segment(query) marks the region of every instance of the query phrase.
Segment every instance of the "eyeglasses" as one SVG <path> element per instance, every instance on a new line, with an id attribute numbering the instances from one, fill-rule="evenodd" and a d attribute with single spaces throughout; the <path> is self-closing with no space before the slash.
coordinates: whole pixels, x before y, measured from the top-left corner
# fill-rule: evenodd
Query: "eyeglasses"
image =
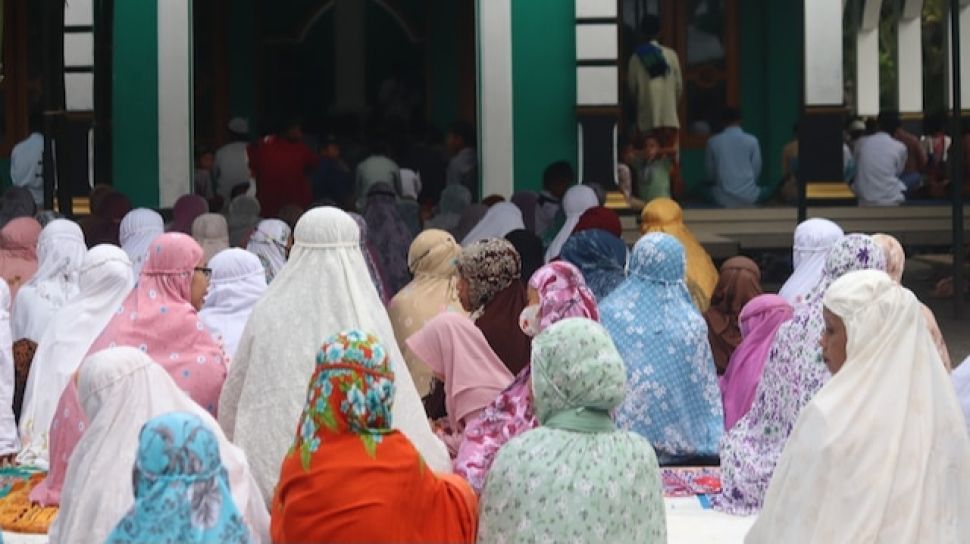
<path id="1" fill-rule="evenodd" d="M 206 280 L 210 280 L 213 272 L 211 268 L 205 267 L 195 267 L 194 270 L 196 272 L 200 272 L 202 273 Z"/>

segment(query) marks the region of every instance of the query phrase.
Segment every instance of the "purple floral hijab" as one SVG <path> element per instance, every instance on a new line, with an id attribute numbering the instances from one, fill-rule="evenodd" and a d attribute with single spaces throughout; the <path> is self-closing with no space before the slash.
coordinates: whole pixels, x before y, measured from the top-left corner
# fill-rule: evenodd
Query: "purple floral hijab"
<path id="1" fill-rule="evenodd" d="M 389 290 L 390 298 L 410 282 L 411 278 L 408 266 L 407 254 L 413 239 L 413 234 L 401 217 L 397 204 L 397 197 L 392 187 L 384 182 L 373 185 L 369 190 L 363 215 L 369 228 L 368 239 L 376 251 L 376 257 L 380 262 L 383 279 Z"/>
<path id="2" fill-rule="evenodd" d="M 847 272 L 870 269 L 884 271 L 886 267 L 885 255 L 870 236 L 851 233 L 839 240 L 829 252 L 820 281 L 795 308 L 793 318 L 781 326 L 776 334 L 750 411 L 723 436 L 720 446 L 722 494 L 715 498 L 715 509 L 737 515 L 749 515 L 759 511 L 776 464 L 787 440 L 802 409 L 815 395 L 831 376 L 824 364 L 818 340 L 823 330 L 822 305 L 823 297 L 830 284 Z"/>

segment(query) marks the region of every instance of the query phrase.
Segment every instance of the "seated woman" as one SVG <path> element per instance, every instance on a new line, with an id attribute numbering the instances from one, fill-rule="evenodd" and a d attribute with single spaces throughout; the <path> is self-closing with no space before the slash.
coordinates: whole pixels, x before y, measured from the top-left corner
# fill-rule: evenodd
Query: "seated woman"
<path id="1" fill-rule="evenodd" d="M 927 330 L 918 299 L 884 273 L 875 271 L 850 272 L 831 284 L 824 297 L 824 330 L 820 339 L 822 357 L 833 377 L 802 410 L 771 480 L 761 514 L 747 536 L 747 543 L 962 542 L 970 530 L 970 519 L 965 514 L 970 506 L 970 443 L 955 392 Z"/>
<path id="2" fill-rule="evenodd" d="M 641 212 L 641 234 L 657 232 L 665 233 L 674 237 L 683 245 L 686 256 L 686 284 L 695 306 L 702 312 L 707 310 L 718 280 L 718 273 L 710 256 L 684 223 L 683 211 L 677 203 L 669 198 L 662 197 L 652 200 Z"/>
<path id="3" fill-rule="evenodd" d="M 761 273 L 757 263 L 746 257 L 738 256 L 729 259 L 722 264 L 717 284 L 711 301 L 711 305 L 704 314 L 708 327 L 709 339 L 715 364 L 719 374 L 723 374 L 728 366 L 731 355 L 741 341 L 741 332 L 739 326 L 739 314 L 744 306 L 753 298 L 761 294 Z"/>
<path id="4" fill-rule="evenodd" d="M 222 344 L 230 360 L 236 351 L 243 330 L 254 307 L 261 299 L 267 288 L 264 269 L 258 257 L 245 250 L 237 248 L 231 248 L 220 251 L 208 264 L 212 271 L 210 285 L 203 307 L 199 312 L 199 318 Z"/>
<path id="5" fill-rule="evenodd" d="M 316 358 L 316 367 L 309 381 L 305 406 L 296 428 L 296 436 L 283 462 L 271 508 L 273 541 L 278 543 L 333 542 L 474 542 L 477 528 L 477 498 L 469 486 L 457 476 L 435 474 L 405 435 L 391 428 L 392 406 L 395 395 L 395 379 L 388 353 L 375 337 L 358 330 L 347 330 L 326 339 Z"/>
<path id="6" fill-rule="evenodd" d="M 513 439 L 500 450 L 490 472 L 481 499 L 481 515 L 478 542 L 619 542 L 666 543 L 666 529 L 659 471 L 652 446 L 640 436 L 617 429 L 609 414 L 622 403 L 626 394 L 626 374 L 623 361 L 603 326 L 584 318 L 568 318 L 549 327 L 535 339 L 532 375 L 535 410 L 542 427 Z"/>
<path id="7" fill-rule="evenodd" d="M 808 293 L 817 286 L 822 276 L 826 261 L 829 252 L 844 235 L 843 229 L 833 222 L 823 218 L 811 218 L 799 224 L 794 231 L 792 254 L 793 273 L 781 288 L 778 294 L 787 300 L 790 304 L 795 305 L 801 302 Z"/>
<path id="8" fill-rule="evenodd" d="M 659 232 L 642 236 L 631 253 L 628 278 L 601 303 L 602 323 L 610 331 L 627 368 L 630 393 L 616 414 L 618 426 L 634 431 L 648 439 L 658 451 L 661 464 L 675 464 L 698 459 L 702 462 L 717 455 L 718 442 L 723 432 L 723 414 L 716 373 L 703 317 L 692 304 L 684 280 L 684 247 L 673 237 Z"/>
<path id="9" fill-rule="evenodd" d="M 255 540 L 267 540 L 269 521 L 264 501 L 251 475 L 244 453 L 226 439 L 214 418 L 189 398 L 161 366 L 136 348 L 120 347 L 99 352 L 87 358 L 78 371 L 77 384 L 81 405 L 90 423 L 71 458 L 64 484 L 59 513 L 50 529 L 50 542 L 103 542 L 133 503 L 133 484 L 142 482 L 129 476 L 134 470 L 138 450 L 139 434 L 146 422 L 158 416 L 172 412 L 187 412 L 199 420 L 215 435 L 231 489 L 232 497 Z M 168 526 L 180 520 L 181 515 L 170 515 L 164 520 Z M 214 506 L 215 502 L 199 496 L 192 499 Z"/>
<path id="10" fill-rule="evenodd" d="M 578 267 L 597 300 L 603 300 L 626 279 L 626 268 L 628 252 L 625 242 L 609 231 L 596 228 L 575 233 L 566 240 L 559 258 Z"/>
<path id="11" fill-rule="evenodd" d="M 514 381 L 475 418 L 467 423 L 463 439 L 454 463 L 454 470 L 468 481 L 479 493 L 484 485 L 487 474 L 497 453 L 510 439 L 539 425 L 534 414 L 531 387 L 531 366 L 527 365 L 516 377 Z M 531 303 L 520 315 L 520 326 L 527 335 L 533 336 L 557 322 L 568 317 L 583 317 L 598 321 L 599 315 L 595 298 L 587 287 L 579 270 L 564 261 L 555 261 L 540 268 L 529 280 L 528 296 Z"/>
<path id="12" fill-rule="evenodd" d="M 448 427 L 444 433 L 452 451 L 457 451 L 467 423 L 473 419 L 512 382 L 513 376 L 489 346 L 482 332 L 464 315 L 447 312 L 438 314 L 417 332 L 407 339 L 406 344 L 417 358 L 429 367 L 436 378 L 443 382 Z"/>
<path id="13" fill-rule="evenodd" d="M 153 210 L 145 208 L 137 208 L 125 215 L 120 224 L 119 239 L 121 247 L 127 254 L 132 263 L 134 276 L 137 281 L 143 266 L 148 256 L 148 248 L 152 241 L 164 232 L 164 221 L 161 215 Z"/>
<path id="14" fill-rule="evenodd" d="M 225 216 L 215 213 L 206 213 L 198 217 L 193 221 L 191 235 L 200 245 L 203 249 L 205 260 L 209 261 L 218 253 L 230 247 L 228 226 Z"/>
<path id="15" fill-rule="evenodd" d="M 136 460 L 133 468 L 134 504 L 117 524 L 105 542 L 111 544 L 158 541 L 188 543 L 216 542 L 234 544 L 257 543 L 258 537 L 252 534 L 232 496 L 225 466 L 220 457 L 219 439 L 199 416 L 184 412 L 171 412 L 148 420 L 141 429 Z"/>
<path id="16" fill-rule="evenodd" d="M 246 247 L 247 251 L 257 255 L 265 270 L 266 284 L 271 283 L 273 279 L 282 269 L 286 263 L 288 247 L 293 230 L 284 222 L 278 219 L 263 219 L 257 226 L 253 232 Z"/>

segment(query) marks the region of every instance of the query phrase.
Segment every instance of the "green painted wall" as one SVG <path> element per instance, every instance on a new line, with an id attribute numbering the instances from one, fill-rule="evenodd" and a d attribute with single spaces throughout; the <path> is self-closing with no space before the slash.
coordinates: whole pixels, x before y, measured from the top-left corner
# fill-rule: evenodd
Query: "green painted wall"
<path id="1" fill-rule="evenodd" d="M 158 132 L 157 0 L 116 0 L 114 4 L 112 106 L 113 132 L 112 150 L 113 158 L 113 184 L 120 191 L 127 195 L 135 206 L 158 206 L 159 181 Z"/>
<path id="2" fill-rule="evenodd" d="M 575 167 L 577 151 L 575 51 L 575 0 L 512 0 L 513 102 L 514 128 L 514 186 L 516 190 L 529 189 L 541 189 L 542 173 L 547 165 L 558 160 L 567 160 Z"/>

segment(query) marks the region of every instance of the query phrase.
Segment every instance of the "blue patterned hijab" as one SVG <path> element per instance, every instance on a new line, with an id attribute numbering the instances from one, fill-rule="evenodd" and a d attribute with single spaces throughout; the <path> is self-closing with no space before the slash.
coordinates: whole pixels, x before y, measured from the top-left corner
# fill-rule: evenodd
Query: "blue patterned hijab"
<path id="1" fill-rule="evenodd" d="M 135 503 L 107 538 L 106 543 L 139 542 L 252 543 L 251 534 L 231 496 L 226 471 L 222 464 L 216 437 L 197 416 L 181 412 L 172 412 L 149 420 L 141 430 L 137 457 L 133 473 Z"/>
<path id="2" fill-rule="evenodd" d="M 560 254 L 560 258 L 574 265 L 581 270 L 588 286 L 600 302 L 625 280 L 625 268 L 627 260 L 627 248 L 623 241 L 610 232 L 599 229 L 591 229 L 578 232 L 570 236 L 564 244 Z"/>
<path id="3" fill-rule="evenodd" d="M 628 379 L 628 395 L 616 415 L 618 426 L 636 432 L 647 438 L 658 452 L 662 464 L 670 464 L 693 457 L 716 456 L 723 427 L 723 410 L 705 321 L 692 302 L 685 283 L 685 256 L 683 246 L 672 236 L 660 233 L 643 235 L 631 253 L 628 278 L 600 304 L 601 322 L 609 331 L 626 364 Z"/>

